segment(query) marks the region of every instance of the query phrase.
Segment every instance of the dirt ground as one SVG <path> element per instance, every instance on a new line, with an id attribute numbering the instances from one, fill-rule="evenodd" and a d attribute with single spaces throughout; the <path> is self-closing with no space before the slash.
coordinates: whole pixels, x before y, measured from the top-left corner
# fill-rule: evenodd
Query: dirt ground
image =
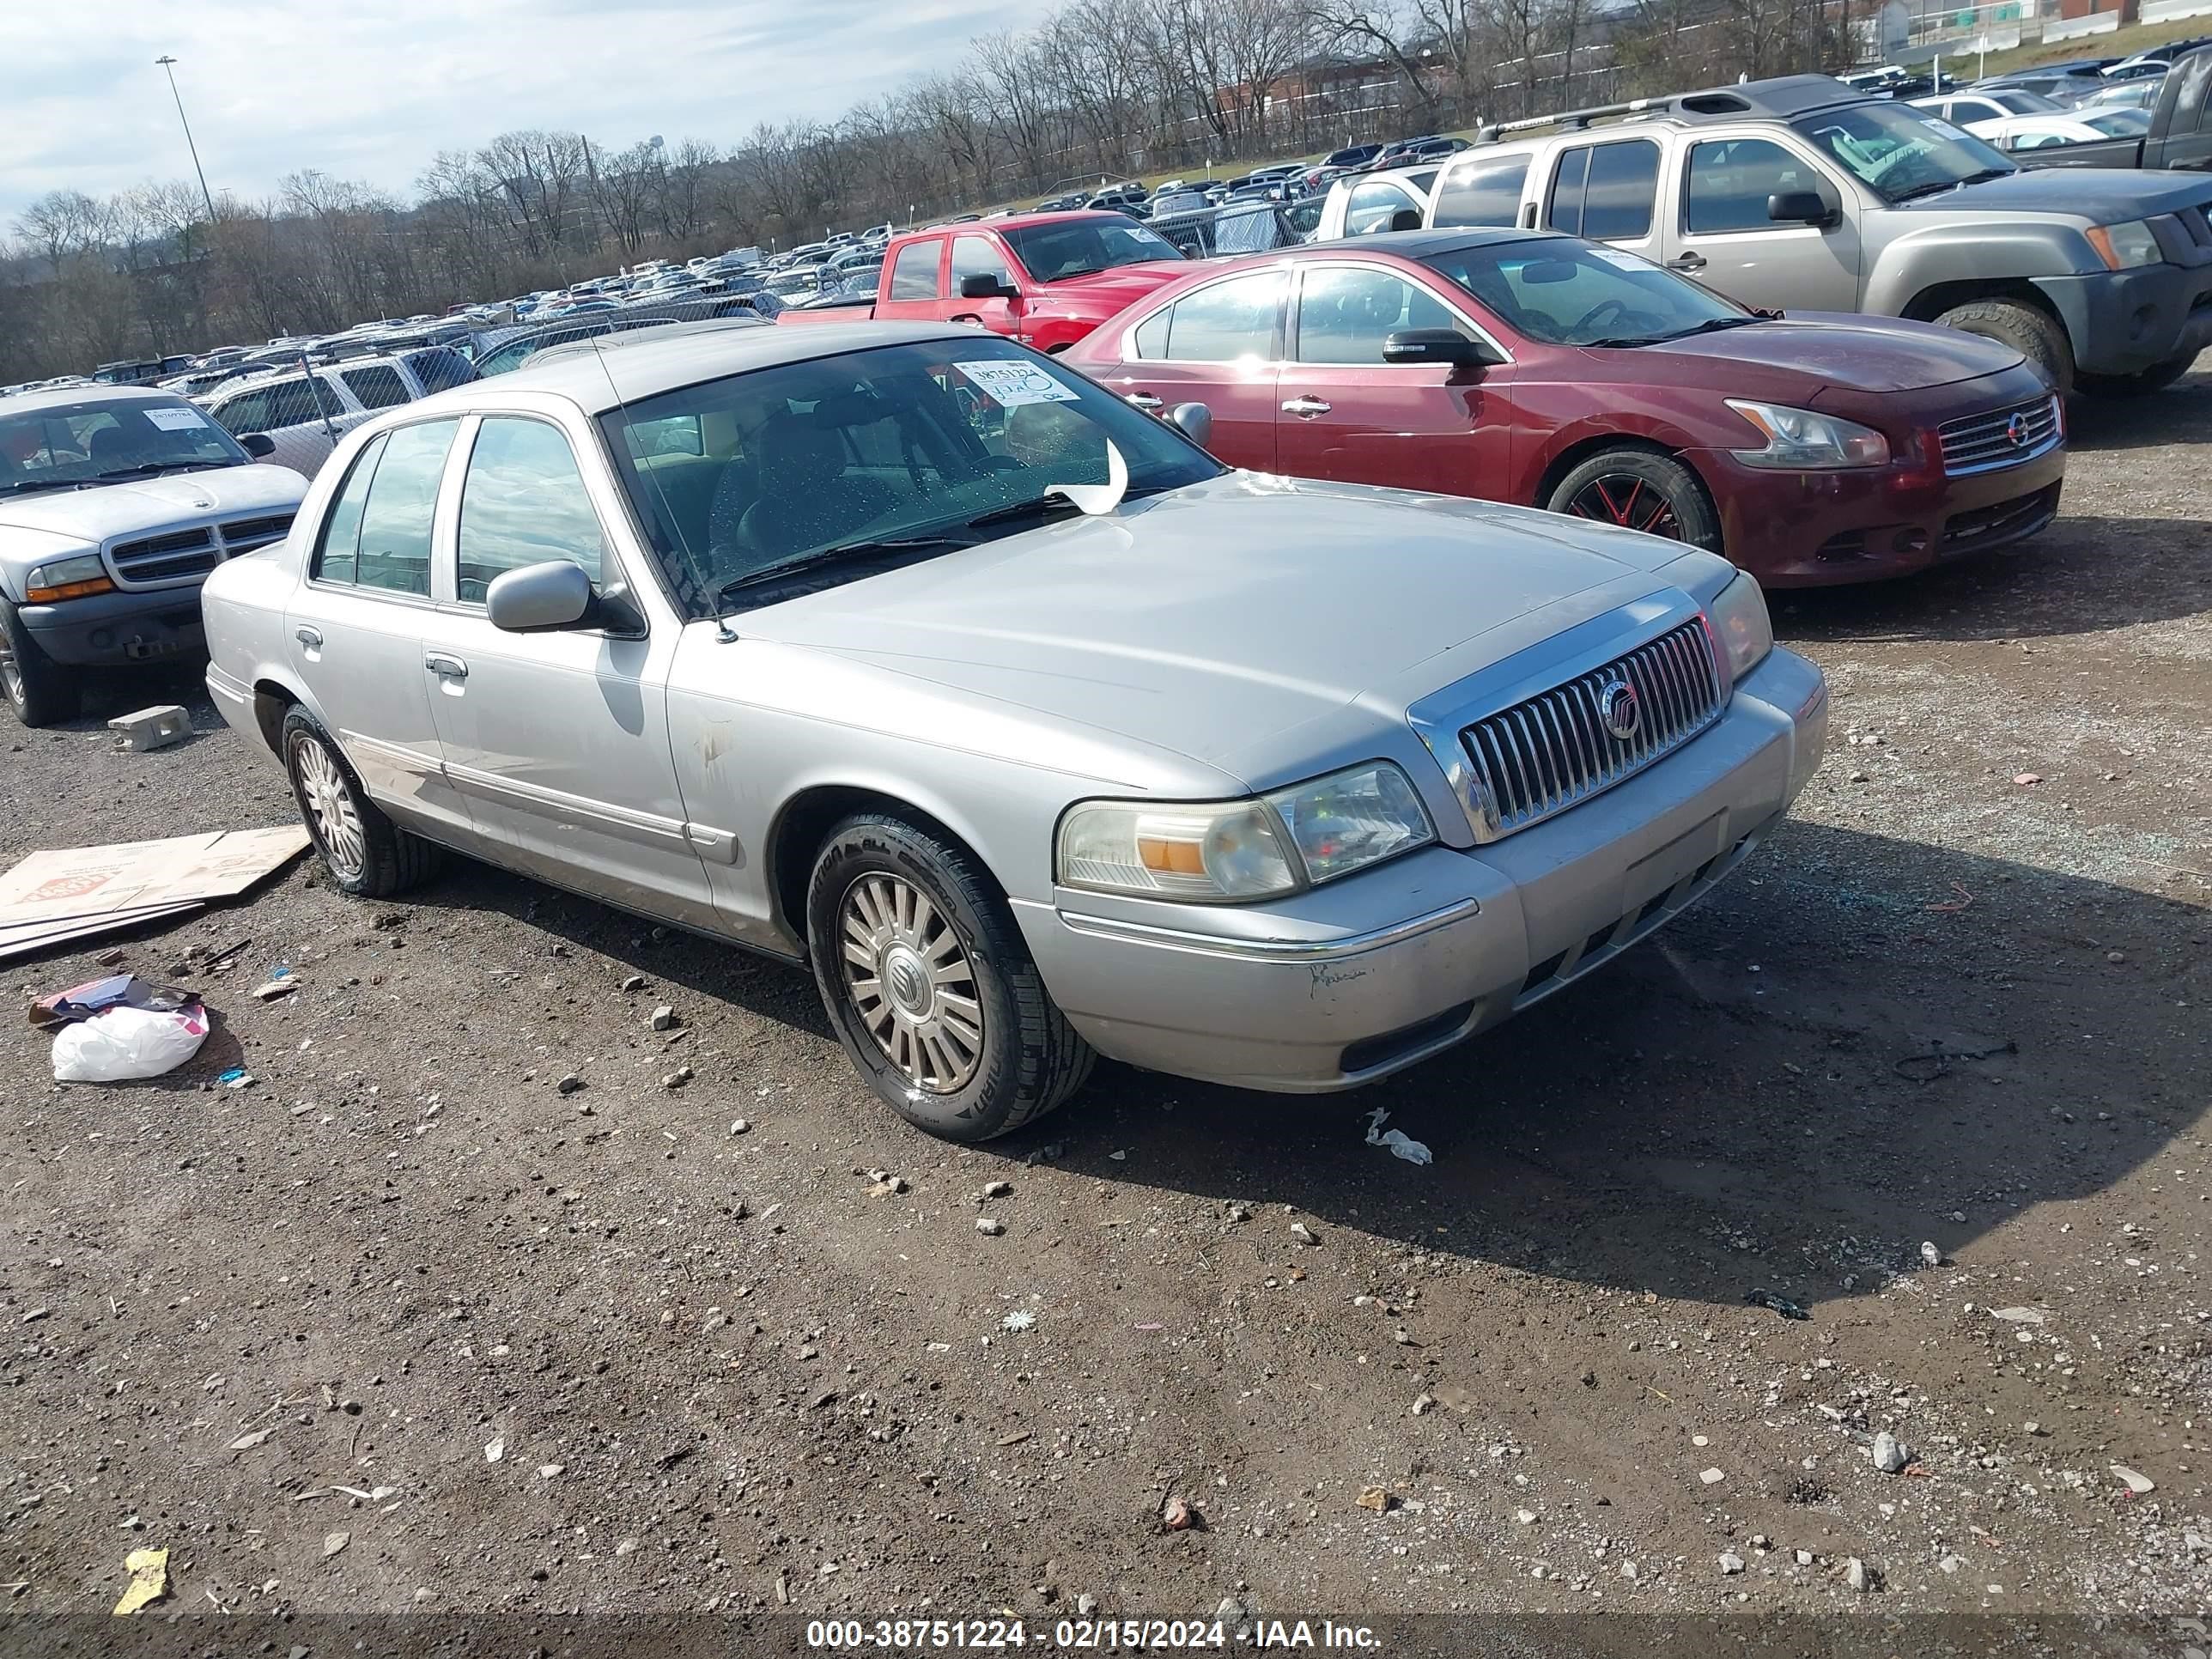
<path id="1" fill-rule="evenodd" d="M 1778 597 L 1778 629 L 1832 677 L 1835 746 L 1789 826 L 1729 884 L 1657 942 L 1491 1036 L 1361 1095 L 1310 1102 L 1234 1092 L 1104 1066 L 1073 1104 L 1008 1141 L 957 1150 L 908 1129 L 858 1086 L 799 975 L 466 863 L 403 904 L 350 902 L 299 865 L 256 901 L 125 944 L 131 969 L 171 979 L 191 947 L 242 945 L 228 973 L 201 975 L 222 1027 L 189 1071 L 141 1086 L 54 1085 L 44 1036 L 0 1020 L 0 1318 L 15 1330 L 0 1396 L 0 1570 L 21 1615 L 106 1613 L 132 1549 L 167 1547 L 173 1609 L 389 1610 L 1075 1616 L 1527 1612 L 2188 1614 L 2212 1601 L 2212 376 L 2136 405 L 2081 409 L 2063 521 L 2021 552 L 1881 589 Z M 0 863 L 35 848 L 288 821 L 283 785 L 185 686 L 199 736 L 157 755 L 112 754 L 99 723 L 155 696 L 130 686 L 63 735 L 0 732 Z M 24 997 L 93 977 L 94 948 L 4 970 Z M 1364 1140 L 1375 1107 L 1435 1153 L 1419 1168 Z M 302 988 L 268 1006 L 247 994 L 278 963 Z M 1913 1461 L 1884 1474 L 1869 1443 L 1887 1431 Z M 209 1086 L 242 1062 L 255 1087 Z"/>

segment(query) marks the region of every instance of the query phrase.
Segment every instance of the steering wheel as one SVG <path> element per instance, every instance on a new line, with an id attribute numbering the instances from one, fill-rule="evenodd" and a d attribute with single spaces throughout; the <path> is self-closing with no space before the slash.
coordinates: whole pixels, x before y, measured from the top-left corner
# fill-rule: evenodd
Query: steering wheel
<path id="1" fill-rule="evenodd" d="M 1628 306 L 1628 301 L 1615 295 L 1613 299 L 1602 299 L 1577 319 L 1567 334 L 1580 334 L 1597 329 L 1601 317 L 1618 324 L 1635 313 Z"/>

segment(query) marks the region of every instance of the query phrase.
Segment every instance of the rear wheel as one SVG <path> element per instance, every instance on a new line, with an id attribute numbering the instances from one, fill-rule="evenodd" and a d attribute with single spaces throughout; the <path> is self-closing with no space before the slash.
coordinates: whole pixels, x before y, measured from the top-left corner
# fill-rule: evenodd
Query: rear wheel
<path id="1" fill-rule="evenodd" d="M 850 1060 L 884 1101 L 917 1127 L 949 1139 L 976 1142 L 1010 1132 L 1060 1105 L 1087 1077 L 1094 1055 L 1049 998 L 1017 927 L 971 855 L 929 830 L 895 816 L 868 814 L 848 818 L 832 830 L 816 860 L 806 901 L 810 955 L 819 992 Z"/>
<path id="2" fill-rule="evenodd" d="M 296 706 L 286 714 L 281 732 L 281 752 L 303 821 L 336 886 L 352 896 L 373 898 L 391 896 L 420 883 L 434 871 L 440 849 L 400 829 L 371 801 L 338 748 L 316 720 Z"/>
<path id="3" fill-rule="evenodd" d="M 20 722 L 29 728 L 56 725 L 73 718 L 82 710 L 81 684 L 74 671 L 52 660 L 33 639 L 12 605 L 0 599 L 0 691 Z"/>
<path id="4" fill-rule="evenodd" d="M 2075 384 L 2083 393 L 2103 396 L 2128 397 L 2145 395 L 2167 387 L 2187 374 L 2195 364 L 2197 353 L 2191 352 L 2132 374 L 2115 375 L 2078 374 Z"/>
<path id="5" fill-rule="evenodd" d="M 1933 319 L 1937 325 L 1993 339 L 2014 349 L 2045 371 L 2062 396 L 2071 394 L 2076 377 L 2073 353 L 2066 331 L 2053 317 L 2033 306 L 2015 301 L 1974 301 L 1953 307 Z"/>
<path id="6" fill-rule="evenodd" d="M 1546 504 L 1549 510 L 1681 541 L 1714 551 L 1722 550 L 1718 519 L 1698 478 L 1684 463 L 1640 447 L 1603 451 L 1580 464 L 1559 480 Z"/>

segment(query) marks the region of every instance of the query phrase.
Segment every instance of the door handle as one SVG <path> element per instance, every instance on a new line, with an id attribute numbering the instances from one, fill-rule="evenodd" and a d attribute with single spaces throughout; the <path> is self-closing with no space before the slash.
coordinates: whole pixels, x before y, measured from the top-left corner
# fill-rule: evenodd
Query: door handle
<path id="1" fill-rule="evenodd" d="M 458 657 L 439 653 L 426 653 L 423 660 L 425 668 L 444 679 L 465 680 L 469 672 L 467 664 Z"/>
<path id="2" fill-rule="evenodd" d="M 1138 392 L 1125 394 L 1125 401 L 1130 405 L 1141 410 L 1156 410 L 1162 406 L 1162 398 L 1146 392 Z"/>
<path id="3" fill-rule="evenodd" d="M 1693 251 L 1684 252 L 1667 262 L 1668 268 L 1681 270 L 1695 270 L 1704 269 L 1708 263 L 1705 258 Z"/>
<path id="4" fill-rule="evenodd" d="M 324 643 L 323 636 L 318 629 L 303 625 L 295 629 L 295 640 L 304 647 L 310 650 L 319 650 Z"/>
<path id="5" fill-rule="evenodd" d="M 1329 413 L 1333 406 L 1326 401 L 1309 395 L 1302 395 L 1283 402 L 1280 406 L 1282 411 L 1299 416 L 1316 416 Z"/>

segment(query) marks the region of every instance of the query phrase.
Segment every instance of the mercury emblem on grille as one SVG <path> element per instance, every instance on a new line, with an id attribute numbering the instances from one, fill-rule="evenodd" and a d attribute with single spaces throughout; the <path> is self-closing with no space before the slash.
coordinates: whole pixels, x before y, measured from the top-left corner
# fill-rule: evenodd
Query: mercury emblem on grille
<path id="1" fill-rule="evenodd" d="M 1607 731 L 1616 739 L 1626 742 L 1633 738 L 1639 729 L 1641 716 L 1640 703 L 1635 688 L 1626 678 L 1616 678 L 1607 683 L 1600 690 L 1598 697 L 1598 713 Z"/>

